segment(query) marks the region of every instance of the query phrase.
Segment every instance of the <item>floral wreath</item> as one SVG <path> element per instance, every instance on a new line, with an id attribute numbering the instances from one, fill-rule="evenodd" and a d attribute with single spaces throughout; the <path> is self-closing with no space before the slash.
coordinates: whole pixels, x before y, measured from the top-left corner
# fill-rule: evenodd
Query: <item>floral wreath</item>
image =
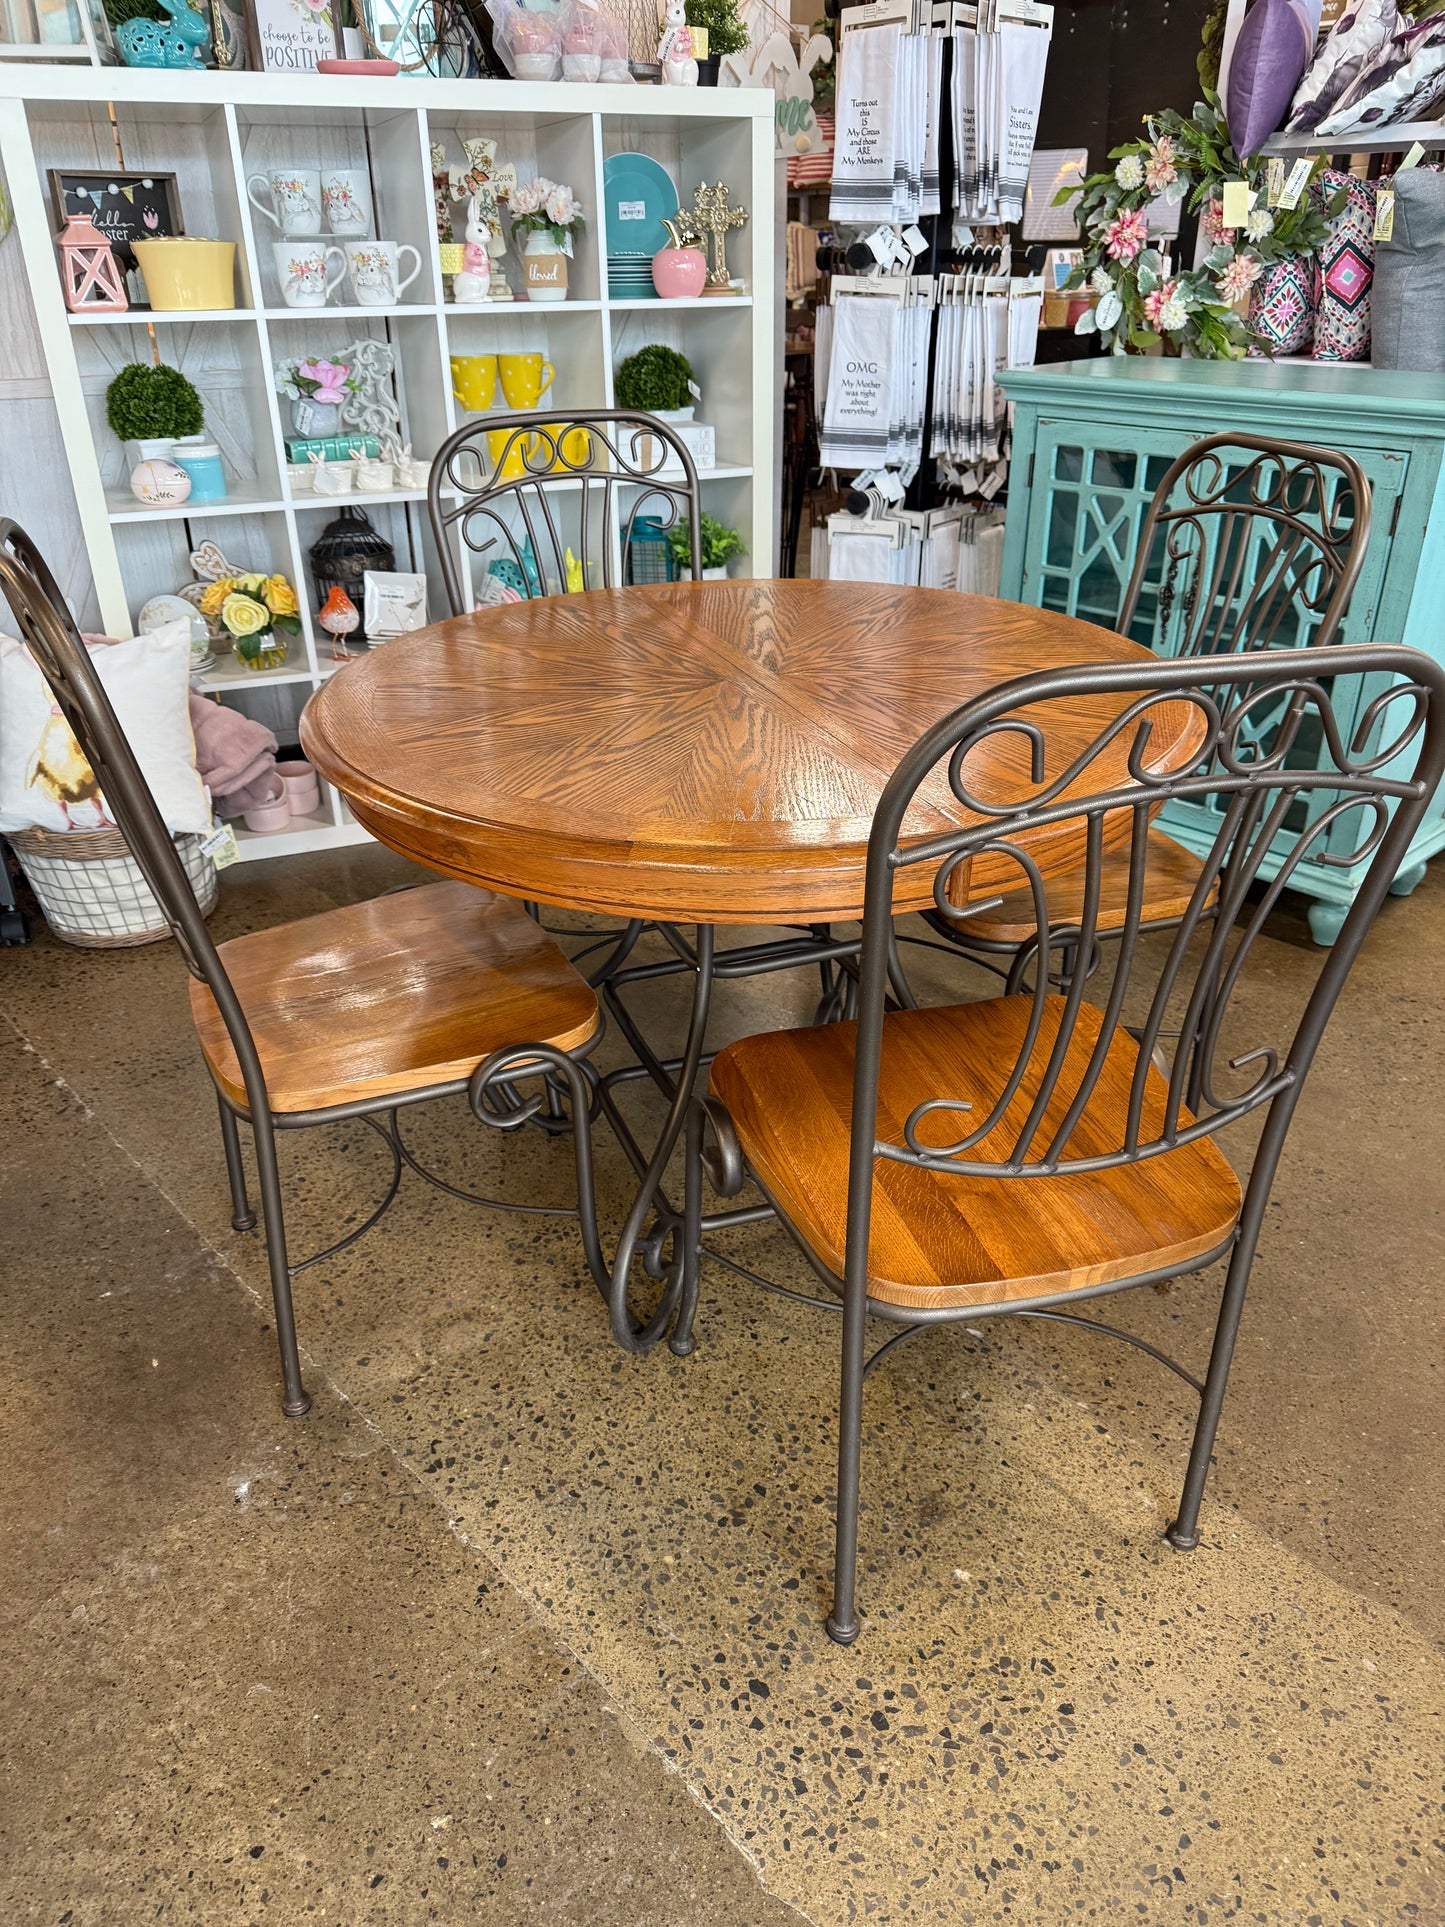
<path id="1" fill-rule="evenodd" d="M 1144 353 L 1163 342 L 1164 353 L 1202 358 L 1239 358 L 1257 339 L 1235 308 L 1270 266 L 1293 255 L 1315 252 L 1328 236 L 1326 216 L 1341 212 L 1342 196 L 1326 204 L 1318 192 L 1301 191 L 1294 207 L 1266 207 L 1267 165 L 1259 155 L 1241 162 L 1232 149 L 1217 94 L 1208 88 L 1188 119 L 1171 108 L 1146 119 L 1147 138 L 1111 150 L 1112 170 L 1087 177 L 1081 190 L 1065 189 L 1055 200 L 1060 205 L 1079 191 L 1077 214 L 1085 233 L 1084 259 L 1066 284 L 1070 291 L 1088 286 L 1099 300 L 1076 324 L 1076 334 L 1098 333 L 1111 354 Z M 1210 250 L 1198 268 L 1167 273 L 1161 251 L 1149 244 L 1147 206 L 1161 196 L 1167 206 L 1184 202 L 1199 215 Z M 1255 191 L 1255 205 L 1233 239 L 1221 223 L 1224 182 L 1241 180 Z M 1329 162 L 1323 154 L 1314 160 L 1306 189 Z"/>

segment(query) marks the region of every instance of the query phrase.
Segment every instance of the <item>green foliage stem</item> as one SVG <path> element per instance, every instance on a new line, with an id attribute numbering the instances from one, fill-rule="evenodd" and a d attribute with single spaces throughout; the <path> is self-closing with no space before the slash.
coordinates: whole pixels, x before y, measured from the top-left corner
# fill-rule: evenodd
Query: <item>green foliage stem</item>
<path id="1" fill-rule="evenodd" d="M 739 533 L 704 511 L 699 517 L 699 538 L 702 568 L 723 567 L 732 557 L 746 553 L 745 545 Z M 690 522 L 685 520 L 667 531 L 667 539 L 674 561 L 680 570 L 686 572 L 691 567 L 691 545 Z"/>
<path id="2" fill-rule="evenodd" d="M 689 26 L 703 28 L 708 32 L 708 57 L 742 52 L 749 44 L 748 31 L 739 15 L 735 0 L 686 0 L 686 19 Z"/>

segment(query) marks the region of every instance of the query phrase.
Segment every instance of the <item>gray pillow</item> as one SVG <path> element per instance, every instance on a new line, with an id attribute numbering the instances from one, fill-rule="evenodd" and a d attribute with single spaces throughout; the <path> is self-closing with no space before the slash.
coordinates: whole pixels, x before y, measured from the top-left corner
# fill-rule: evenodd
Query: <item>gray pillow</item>
<path id="1" fill-rule="evenodd" d="M 1395 176 L 1396 199 L 1392 240 L 1377 242 L 1372 297 L 1372 362 L 1375 367 L 1445 373 L 1445 174 L 1417 167 Z"/>

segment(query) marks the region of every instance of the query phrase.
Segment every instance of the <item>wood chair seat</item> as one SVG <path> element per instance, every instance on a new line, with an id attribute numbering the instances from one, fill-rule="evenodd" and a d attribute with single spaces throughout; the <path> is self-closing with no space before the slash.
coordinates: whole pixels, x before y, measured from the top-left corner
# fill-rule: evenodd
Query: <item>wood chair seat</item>
<path id="1" fill-rule="evenodd" d="M 556 944 L 516 902 L 459 882 L 444 882 L 384 896 L 230 940 L 218 948 L 256 1042 L 274 1112 L 295 1113 L 465 1080 L 495 1048 L 542 1041 L 569 1050 L 588 1040 L 598 1025 L 595 995 Z M 244 1108 L 247 1098 L 236 1055 L 209 987 L 192 980 L 191 1007 L 202 1050 L 216 1083 L 232 1102 Z"/>
<path id="2" fill-rule="evenodd" d="M 945 1175 L 883 1159 L 876 1161 L 869 1295 L 906 1307 L 987 1306 L 1078 1290 L 1153 1272 L 1214 1250 L 1227 1238 L 1238 1217 L 1242 1193 L 1235 1173 L 1211 1140 L 1203 1139 L 1142 1162 L 1089 1173 L 993 1178 Z M 712 1089 L 732 1116 L 743 1151 L 775 1202 L 826 1265 L 841 1275 L 844 1260 L 855 1025 L 850 1023 L 756 1035 L 724 1049 L 712 1067 Z M 903 1144 L 904 1124 L 917 1105 L 944 1092 L 973 1104 L 972 1113 L 945 1112 L 924 1120 L 919 1141 L 941 1146 L 978 1127 L 999 1097 L 1024 1044 L 1033 999 L 1021 996 L 891 1014 L 884 1019 L 878 1139 Z M 1138 1054 L 1133 1039 L 1120 1029 L 1111 1040 L 1097 1083 L 1069 1142 L 1069 1156 L 1084 1159 L 1119 1148 Z M 1065 1001 L 1050 997 L 1026 1077 L 1003 1119 L 969 1156 L 981 1161 L 1007 1157 L 1040 1085 Z M 1075 1096 L 1101 1029 L 1102 1011 L 1085 1004 L 1032 1154 L 1039 1156 Z M 1149 1068 L 1141 1137 L 1157 1132 L 1167 1093 L 1166 1080 Z"/>
<path id="3" fill-rule="evenodd" d="M 1147 839 L 1140 926 L 1175 921 L 1185 915 L 1204 869 L 1201 861 L 1161 831 L 1151 830 Z M 993 909 L 980 912 L 955 926 L 959 939 L 966 944 L 971 939 L 1012 948 L 1032 939 L 1036 928 L 1034 899 L 1030 889 L 1010 893 Z M 1127 842 L 1105 854 L 1101 868 L 1097 930 L 1102 934 L 1121 930 L 1126 922 L 1130 859 Z M 1047 886 L 1048 914 L 1053 925 L 1077 925 L 1082 917 L 1086 871 L 1081 867 L 1050 880 Z M 1217 884 L 1208 892 L 1210 905 L 1217 899 Z"/>

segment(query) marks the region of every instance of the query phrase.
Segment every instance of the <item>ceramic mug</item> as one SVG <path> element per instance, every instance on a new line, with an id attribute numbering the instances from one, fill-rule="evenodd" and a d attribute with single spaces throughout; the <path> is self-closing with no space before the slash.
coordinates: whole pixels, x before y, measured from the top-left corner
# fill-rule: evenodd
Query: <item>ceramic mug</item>
<path id="1" fill-rule="evenodd" d="M 287 237 L 308 238 L 321 234 L 323 210 L 320 172 L 314 169 L 279 168 L 248 178 L 246 185 L 249 202 Z M 270 196 L 271 206 L 257 197 L 257 187 Z"/>
<path id="2" fill-rule="evenodd" d="M 494 405 L 497 381 L 497 354 L 469 356 L 454 355 L 450 357 L 453 393 L 456 400 L 466 412 L 483 413 Z"/>
<path id="3" fill-rule="evenodd" d="M 421 273 L 421 256 L 416 248 L 386 240 L 373 238 L 343 241 L 342 247 L 352 292 L 358 305 L 383 306 L 396 304 L 402 294 Z M 400 256 L 410 253 L 415 264 L 404 280 L 400 277 Z"/>
<path id="4" fill-rule="evenodd" d="M 539 351 L 521 354 L 502 354 L 497 357 L 501 385 L 506 402 L 513 409 L 522 410 L 534 408 L 553 381 L 554 369 Z"/>
<path id="5" fill-rule="evenodd" d="M 372 225 L 370 186 L 365 169 L 327 168 L 321 171 L 321 196 L 328 226 L 332 234 L 341 237 L 358 237 L 369 233 Z"/>
<path id="6" fill-rule="evenodd" d="M 550 429 L 556 452 L 550 467 L 556 472 L 573 473 L 587 469 L 591 462 L 591 440 L 586 430 L 580 427 L 564 427 L 559 425 Z"/>
<path id="7" fill-rule="evenodd" d="M 320 241 L 295 240 L 272 243 L 272 251 L 282 302 L 291 308 L 319 308 L 324 306 L 329 294 L 339 285 L 344 273 L 344 259 L 334 275 L 328 276 L 329 258 L 333 253 L 341 260 L 339 251 Z"/>
<path id="8" fill-rule="evenodd" d="M 529 473 L 527 457 L 535 454 L 539 438 L 520 430 L 498 430 L 488 432 L 486 439 L 493 466 L 493 481 L 521 478 Z"/>

